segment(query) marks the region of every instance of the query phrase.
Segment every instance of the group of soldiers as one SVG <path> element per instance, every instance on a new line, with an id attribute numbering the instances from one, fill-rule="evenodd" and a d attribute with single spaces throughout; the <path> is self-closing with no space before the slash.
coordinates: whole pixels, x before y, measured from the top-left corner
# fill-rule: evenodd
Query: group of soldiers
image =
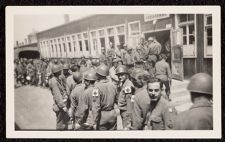
<path id="1" fill-rule="evenodd" d="M 50 78 L 48 82 L 49 87 L 52 93 L 54 102 L 53 106 L 53 110 L 56 114 L 56 130 L 118 130 L 117 126 L 118 118 L 122 118 L 122 130 L 147 130 L 190 129 L 212 129 L 212 77 L 204 73 L 197 74 L 192 77 L 188 88 L 191 93 L 191 98 L 193 105 L 189 110 L 178 115 L 175 107 L 171 104 L 170 93 L 171 76 L 170 65 L 167 58 L 170 58 L 169 47 L 163 46 L 166 50 L 162 48 L 155 38 L 150 37 L 146 42 L 143 37 L 136 48 L 130 48 L 125 45 L 119 48 L 114 48 L 111 42 L 108 52 L 102 51 L 100 58 L 95 58 L 85 59 L 85 57 L 67 62 L 63 60 L 54 60 L 42 59 L 40 70 L 44 68 L 43 77 L 46 73 Z"/>

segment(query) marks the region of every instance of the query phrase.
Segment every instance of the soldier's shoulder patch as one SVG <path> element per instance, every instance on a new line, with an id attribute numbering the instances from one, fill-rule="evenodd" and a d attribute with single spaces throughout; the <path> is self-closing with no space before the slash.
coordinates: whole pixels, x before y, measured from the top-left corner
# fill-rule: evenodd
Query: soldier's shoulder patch
<path id="1" fill-rule="evenodd" d="M 92 94 L 92 96 L 96 97 L 99 96 L 99 90 L 97 89 L 93 89 Z"/>
<path id="2" fill-rule="evenodd" d="M 131 93 L 132 92 L 131 87 L 132 86 L 127 86 L 124 88 L 124 92 L 127 93 Z"/>
<path id="3" fill-rule="evenodd" d="M 131 102 L 135 102 L 135 95 L 132 95 L 131 98 Z"/>

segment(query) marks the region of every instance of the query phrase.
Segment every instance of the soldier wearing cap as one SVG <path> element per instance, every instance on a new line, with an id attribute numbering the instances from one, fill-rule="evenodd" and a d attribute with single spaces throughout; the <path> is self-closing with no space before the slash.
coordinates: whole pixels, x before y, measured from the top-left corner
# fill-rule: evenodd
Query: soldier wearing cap
<path id="1" fill-rule="evenodd" d="M 209 75 L 205 73 L 198 73 L 191 77 L 189 84 L 187 88 L 190 92 L 191 98 L 191 100 L 193 104 L 190 108 L 189 110 L 180 113 L 177 118 L 176 120 L 175 127 L 174 129 L 179 130 L 212 130 L 213 128 L 213 116 L 212 105 L 211 100 L 213 95 L 212 90 L 213 90 L 212 85 L 212 77 Z"/>
<path id="2" fill-rule="evenodd" d="M 146 117 L 145 123 L 145 130 L 164 130 L 173 129 L 174 127 L 175 120 L 177 113 L 176 109 L 163 97 L 161 92 L 162 90 L 162 83 L 157 79 L 152 78 L 152 79 L 149 80 L 147 84 L 147 91 L 151 101 L 150 104 L 150 108 Z"/>
<path id="3" fill-rule="evenodd" d="M 68 111 L 67 102 L 68 96 L 65 88 L 64 87 L 62 80 L 60 80 L 59 76 L 60 76 L 63 69 L 62 66 L 58 65 L 54 65 L 52 69 L 53 77 L 54 78 L 51 78 L 49 82 L 49 86 L 53 96 L 54 102 L 53 106 L 53 110 L 56 114 L 56 123 L 57 121 L 56 128 L 58 130 L 66 130 L 68 126 L 67 124 L 69 120 L 69 117 L 67 113 Z"/>
<path id="4" fill-rule="evenodd" d="M 70 115 L 70 120 L 74 122 L 80 117 L 78 112 L 76 111 L 78 110 L 79 98 L 82 94 L 83 96 L 85 86 L 82 82 L 82 77 L 83 75 L 79 72 L 74 72 L 72 73 L 73 75 L 73 80 L 75 81 L 76 85 L 74 89 L 72 91 L 70 95 L 70 102 L 71 100 L 70 106 L 69 117 Z M 76 129 L 77 126 L 76 125 L 75 128 Z M 79 124 L 78 126 L 79 127 Z"/>
<path id="5" fill-rule="evenodd" d="M 118 107 L 120 110 L 120 114 L 122 118 L 123 127 L 126 131 L 131 126 L 132 118 L 132 102 L 132 98 L 134 94 L 134 87 L 133 83 L 129 80 L 129 76 L 127 67 L 123 65 L 119 66 L 118 66 L 116 70 L 116 75 L 118 76 L 119 80 L 118 88 L 119 96 L 118 103 Z"/>
<path id="6" fill-rule="evenodd" d="M 155 77 L 159 79 L 165 86 L 165 90 L 168 97 L 169 99 L 170 91 L 170 85 L 172 77 L 172 76 L 169 64 L 166 62 L 166 58 L 165 54 L 161 54 L 160 57 L 160 61 L 159 61 L 155 64 L 155 68 L 156 72 L 155 73 Z"/>
<path id="7" fill-rule="evenodd" d="M 93 124 L 92 109 L 92 92 L 94 88 L 94 86 L 96 79 L 96 74 L 95 70 L 91 69 L 93 70 L 89 70 L 84 76 L 84 82 L 85 86 L 84 90 L 83 95 L 80 95 L 79 98 L 78 109 L 77 111 L 79 115 L 78 114 L 76 122 L 77 124 L 77 128 L 75 129 L 84 130 L 90 129 L 89 130 L 93 128 Z"/>
<path id="8" fill-rule="evenodd" d="M 116 112 L 114 108 L 114 105 L 117 104 L 117 89 L 115 85 L 107 79 L 107 77 L 109 74 L 109 68 L 103 64 L 96 69 L 96 73 L 98 82 L 95 85 L 95 87 L 92 92 L 92 102 L 93 122 L 93 128 L 97 130 L 116 130 L 117 126 L 117 116 Z"/>

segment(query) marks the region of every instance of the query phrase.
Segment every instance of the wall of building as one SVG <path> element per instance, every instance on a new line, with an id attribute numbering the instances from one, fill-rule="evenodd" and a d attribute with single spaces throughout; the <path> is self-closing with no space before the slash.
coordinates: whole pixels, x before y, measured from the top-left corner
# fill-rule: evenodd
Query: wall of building
<path id="1" fill-rule="evenodd" d="M 180 27 L 179 23 L 175 23 L 178 22 L 177 15 L 171 14 L 167 18 L 159 19 L 157 20 L 155 26 L 152 21 L 145 21 L 144 14 L 137 14 L 133 15 L 129 14 L 120 14 L 116 15 L 114 14 L 108 15 L 110 14 L 104 15 L 95 15 L 81 19 L 77 21 L 73 21 L 69 23 L 44 31 L 37 33 L 38 45 L 40 49 L 42 57 L 47 57 L 58 58 L 56 57 L 68 58 L 79 57 L 83 55 L 87 56 L 87 57 L 91 55 L 95 57 L 101 54 L 101 46 L 99 46 L 101 37 L 97 35 L 97 51 L 93 46 L 91 32 L 95 31 L 97 32 L 102 29 L 103 29 L 106 34 L 109 28 L 114 28 L 116 31 L 117 26 L 124 25 L 125 27 L 125 42 L 129 44 L 127 45 L 135 48 L 139 38 L 149 32 L 150 33 L 165 30 L 169 31 L 173 28 Z M 203 72 L 212 73 L 212 58 L 205 58 L 205 44 L 204 15 L 199 14 L 195 16 L 194 26 L 195 28 L 195 45 L 193 50 L 193 47 L 190 53 L 196 52 L 191 56 L 187 52 L 189 47 L 187 45 L 184 51 L 183 66 L 184 74 L 185 78 L 188 78 L 194 74 L 198 72 Z M 51 53 L 51 45 L 40 47 L 40 42 L 45 41 L 56 40 L 60 38 L 65 38 L 66 51 L 62 53 Z M 90 36 L 87 38 L 89 47 L 88 51 L 80 50 L 79 43 L 78 34 L 83 34 L 85 31 Z M 132 22 L 140 22 L 140 33 L 136 35 L 131 35 L 129 27 Z M 109 37 L 107 34 L 101 38 L 105 38 L 105 45 L 106 50 L 109 49 Z M 71 46 L 75 46 L 73 50 L 72 48 L 72 52 L 68 52 L 68 45 L 66 39 L 67 37 L 70 38 Z M 76 36 L 76 43 L 72 44 L 72 36 Z M 118 35 L 114 34 L 113 36 L 115 39 Z M 82 40 L 82 46 L 86 45 Z M 60 47 L 57 47 L 58 52 Z M 50 48 L 46 51 L 45 48 Z M 60 44 L 63 46 L 61 42 Z M 118 38 L 117 43 L 118 45 Z"/>

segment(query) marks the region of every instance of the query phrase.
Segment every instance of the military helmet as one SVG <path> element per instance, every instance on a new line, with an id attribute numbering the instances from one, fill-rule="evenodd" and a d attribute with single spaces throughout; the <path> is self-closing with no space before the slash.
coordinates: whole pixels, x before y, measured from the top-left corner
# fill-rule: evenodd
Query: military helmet
<path id="1" fill-rule="evenodd" d="M 116 70 L 116 75 L 123 73 L 128 74 L 128 70 L 126 66 L 122 65 L 121 65 L 117 67 Z"/>
<path id="2" fill-rule="evenodd" d="M 63 65 L 63 69 L 70 69 L 70 65 L 66 63 L 66 64 Z"/>
<path id="3" fill-rule="evenodd" d="M 84 74 L 84 79 L 87 80 L 93 81 L 97 79 L 96 74 L 97 73 L 93 70 L 92 70 L 88 71 L 88 72 Z"/>
<path id="4" fill-rule="evenodd" d="M 52 73 L 56 73 L 62 71 L 63 69 L 61 65 L 54 65 L 52 68 Z"/>
<path id="5" fill-rule="evenodd" d="M 82 80 L 82 74 L 79 72 L 74 72 L 72 73 L 73 77 L 73 80 L 76 82 L 78 82 Z"/>
<path id="6" fill-rule="evenodd" d="M 92 59 L 91 63 L 92 63 L 93 66 L 97 65 L 97 60 L 96 59 Z"/>
<path id="7" fill-rule="evenodd" d="M 190 92 L 202 93 L 205 94 L 212 95 L 212 89 L 213 91 L 212 84 L 212 77 L 209 75 L 205 73 L 198 73 L 194 75 L 191 78 L 187 88 Z"/>
<path id="8" fill-rule="evenodd" d="M 100 65 L 96 70 L 96 73 L 102 76 L 108 76 L 109 74 L 109 70 L 108 66 L 107 66 L 103 64 L 104 65 Z"/>

